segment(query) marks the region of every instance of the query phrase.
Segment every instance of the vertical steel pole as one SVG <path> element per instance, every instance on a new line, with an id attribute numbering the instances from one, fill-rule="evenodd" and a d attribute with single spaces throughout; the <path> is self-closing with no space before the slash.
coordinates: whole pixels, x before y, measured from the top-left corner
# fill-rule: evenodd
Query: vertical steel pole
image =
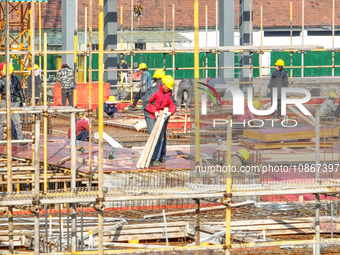
<path id="1" fill-rule="evenodd" d="M 332 77 L 334 77 L 334 73 L 335 69 L 334 65 L 335 65 L 334 61 L 335 51 L 334 53 L 335 43 L 335 0 L 333 0 L 332 7 Z M 332 85 L 332 91 L 334 91 L 334 82 Z"/>
<path id="2" fill-rule="evenodd" d="M 71 189 L 74 191 L 76 187 L 76 121 L 75 112 L 72 112 L 71 115 Z M 76 226 L 76 203 L 72 203 L 71 206 L 72 227 L 71 248 L 72 252 L 76 252 L 76 235 L 77 231 Z"/>
<path id="3" fill-rule="evenodd" d="M 217 54 L 218 46 L 218 16 L 219 18 L 218 13 L 218 0 L 216 0 L 215 6 L 216 4 L 215 10 L 216 14 L 215 12 L 216 22 L 215 28 L 216 40 L 215 61 L 216 63 L 215 64 L 216 68 L 215 73 L 215 77 L 218 77 L 218 52 Z"/>
<path id="4" fill-rule="evenodd" d="M 320 163 L 320 116 L 318 108 L 316 111 L 315 124 L 315 164 L 317 167 Z M 316 193 L 316 202 L 315 223 L 315 239 L 319 242 L 321 237 L 320 234 L 320 206 L 321 208 L 320 201 L 320 195 Z M 315 244 L 315 255 L 320 255 L 320 244 Z M 315 171 L 315 180 L 319 185 L 319 171 Z"/>
<path id="5" fill-rule="evenodd" d="M 102 206 L 103 202 L 103 85 L 104 65 L 103 61 L 104 35 L 104 21 L 103 4 L 103 0 L 99 0 L 99 27 L 98 25 L 99 33 L 99 89 L 98 126 L 99 135 L 98 154 L 99 163 L 98 166 L 98 188 L 99 206 Z M 104 212 L 99 210 L 98 217 L 98 250 L 99 254 L 103 254 L 103 222 Z"/>
<path id="6" fill-rule="evenodd" d="M 231 122 L 231 118 L 232 117 L 228 116 L 227 135 L 227 168 L 226 191 L 226 249 L 225 253 L 226 255 L 230 255 L 231 243 L 231 198 L 232 178 L 230 169 L 231 165 L 231 161 L 232 141 L 232 133 Z"/>
<path id="7" fill-rule="evenodd" d="M 206 33 L 206 47 L 208 47 L 208 8 L 206 4 L 205 9 L 205 19 L 206 27 L 205 25 Z M 206 61 L 205 66 L 206 67 L 205 74 L 205 78 L 209 77 L 208 76 L 208 53 L 205 53 L 205 63 Z"/>
<path id="8" fill-rule="evenodd" d="M 6 106 L 7 128 L 8 132 L 7 139 L 7 192 L 10 193 L 13 191 L 12 182 L 12 148 L 10 131 L 11 129 L 10 102 L 11 104 L 10 95 L 10 86 L 7 86 L 6 93 Z M 9 69 L 10 59 L 9 26 L 9 5 L 8 0 L 4 0 L 4 7 L 5 35 L 5 60 L 7 69 L 6 76 L 6 85 L 10 84 L 10 76 Z M 13 240 L 13 208 L 11 205 L 8 209 L 9 213 L 9 224 L 8 228 L 9 232 L 9 251 L 12 255 L 14 251 Z"/>
<path id="9" fill-rule="evenodd" d="M 196 211 L 196 225 L 195 234 L 196 232 L 195 240 L 196 246 L 200 246 L 200 199 L 196 199 L 195 202 L 196 200 L 196 206 L 197 204 Z"/>
<path id="10" fill-rule="evenodd" d="M 302 32 L 302 45 L 301 62 L 302 67 L 301 70 L 301 77 L 304 77 L 304 48 L 303 50 L 304 44 L 304 0 L 302 0 L 302 30 L 301 28 Z"/>
<path id="11" fill-rule="evenodd" d="M 34 75 L 35 67 L 34 69 L 35 61 L 35 13 L 34 0 L 31 0 L 31 6 L 30 25 L 31 29 L 30 32 L 31 32 L 30 36 L 31 54 L 31 70 L 32 76 L 31 74 L 32 94 L 32 106 L 35 106 L 35 73 Z"/>
<path id="12" fill-rule="evenodd" d="M 83 67 L 84 71 L 83 71 L 84 73 L 84 78 L 83 82 L 86 83 L 87 81 L 87 28 L 88 30 L 87 25 L 87 6 L 85 9 L 85 21 L 84 38 L 85 49 L 84 52 L 84 69 Z"/>
<path id="13" fill-rule="evenodd" d="M 41 68 L 42 65 L 41 60 L 42 43 L 41 39 L 42 35 L 41 24 L 41 0 L 39 0 L 39 15 L 38 13 L 39 17 L 39 67 Z"/>
<path id="14" fill-rule="evenodd" d="M 164 34 L 163 47 L 166 47 L 166 0 L 163 0 L 163 28 Z"/>
<path id="15" fill-rule="evenodd" d="M 290 46 L 292 46 L 293 31 L 292 30 L 292 2 L 290 2 Z M 292 57 L 293 53 L 291 51 L 290 54 L 290 65 L 291 67 L 290 72 L 291 86 L 292 88 L 292 82 L 293 70 L 292 66 L 293 68 Z"/>
<path id="16" fill-rule="evenodd" d="M 77 44 L 77 38 L 78 29 L 76 24 L 76 27 L 74 31 L 74 91 L 77 92 L 77 88 L 78 66 L 78 61 Z M 73 106 L 76 106 L 77 104 L 77 93 L 75 93 L 74 102 L 73 101 Z M 75 23 L 78 24 L 78 22 Z"/>
<path id="17" fill-rule="evenodd" d="M 263 92 L 262 76 L 263 54 L 262 47 L 263 43 L 262 39 L 263 41 L 263 7 L 261 4 L 260 19 L 260 71 L 260 85 L 259 96 L 259 100 L 262 100 Z"/>
<path id="18" fill-rule="evenodd" d="M 41 127 L 40 119 L 40 115 L 37 115 L 35 119 L 35 145 L 34 143 L 35 150 L 35 157 L 34 162 L 35 166 L 34 179 L 34 200 L 36 203 L 39 201 L 40 183 L 40 125 Z M 39 223 L 39 209 L 38 211 L 34 213 L 34 254 L 37 255 L 41 252 L 39 248 L 40 244 Z"/>
<path id="19" fill-rule="evenodd" d="M 199 2 L 200 1 L 196 0 L 194 2 L 194 35 L 195 41 L 194 58 L 194 62 L 195 92 L 195 160 L 196 166 L 201 164 L 200 163 L 200 106 L 199 101 L 200 103 L 199 80 L 199 27 Z"/>
<path id="20" fill-rule="evenodd" d="M 133 101 L 133 78 L 134 80 L 133 71 L 134 56 L 133 52 L 130 56 L 131 62 L 131 81 L 130 94 L 130 98 L 131 104 Z M 133 38 L 133 24 L 134 26 L 133 19 L 133 0 L 131 0 L 131 50 L 134 51 Z"/>
<path id="21" fill-rule="evenodd" d="M 89 0 L 89 110 L 92 110 L 92 14 L 93 16 L 92 9 L 92 0 Z M 92 120 L 92 116 L 90 116 L 89 119 L 89 185 L 91 188 L 92 184 L 92 174 L 93 176 L 92 167 Z"/>
<path id="22" fill-rule="evenodd" d="M 44 101 L 44 149 L 44 193 L 47 193 L 48 188 L 47 179 L 47 169 L 48 165 L 47 158 L 47 130 L 48 124 L 47 105 L 47 33 L 44 33 L 44 81 L 44 88 L 43 86 L 44 92 L 43 91 Z"/>
<path id="23" fill-rule="evenodd" d="M 173 41 L 172 45 L 173 44 L 172 62 L 173 73 L 173 77 L 175 80 L 175 6 L 173 3 L 172 10 L 172 16 L 173 22 L 172 20 L 173 25 L 172 23 L 173 32 L 172 36 Z"/>

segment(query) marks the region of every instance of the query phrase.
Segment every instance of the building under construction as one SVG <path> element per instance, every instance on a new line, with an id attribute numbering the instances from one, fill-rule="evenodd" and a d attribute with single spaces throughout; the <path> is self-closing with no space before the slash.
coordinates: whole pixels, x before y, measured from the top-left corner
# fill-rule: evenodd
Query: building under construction
<path id="1" fill-rule="evenodd" d="M 194 0 L 172 1 L 130 0 L 36 0 L 16 1 L 2 0 L 0 9 L 1 31 L 1 63 L 12 64 L 27 97 L 22 107 L 11 107 L 10 86 L 2 97 L 0 114 L 6 115 L 4 140 L 0 141 L 0 205 L 1 211 L 0 250 L 2 254 L 233 254 L 339 254 L 340 228 L 340 147 L 338 118 L 334 116 L 320 116 L 320 107 L 331 94 L 339 106 L 340 82 L 339 31 L 340 21 L 339 2 L 332 0 L 252 1 Z M 142 102 L 133 110 L 128 110 L 140 82 L 139 63 L 145 63 L 151 75 L 160 68 L 176 79 L 173 94 L 178 111 L 169 119 L 167 130 L 167 150 L 164 166 L 149 166 L 152 134 L 147 133 Z M 62 106 L 61 88 L 56 76 L 63 63 L 67 63 L 75 72 L 74 106 Z M 282 60 L 290 78 L 281 99 L 268 93 L 268 85 L 278 59 Z M 89 140 L 81 141 L 76 140 L 76 120 L 85 115 L 89 117 Z M 103 118 L 103 104 L 113 94 L 118 101 L 118 118 Z M 38 69 L 42 69 L 43 85 L 37 98 L 35 85 L 28 89 L 27 76 Z M 12 139 L 13 114 L 20 114 L 24 139 Z M 238 151 L 249 151 L 246 162 L 237 166 L 233 163 Z M 257 116 L 247 121 L 238 120 L 247 107 Z M 220 78 L 214 87 L 209 86 L 207 77 Z M 282 115 L 271 115 L 282 102 Z M 253 99 L 259 100 L 259 108 L 255 109 L 252 103 Z M 8 84 L 11 76 L 6 73 L 3 78 Z M 122 68 L 122 62 L 128 63 L 127 68 Z"/>

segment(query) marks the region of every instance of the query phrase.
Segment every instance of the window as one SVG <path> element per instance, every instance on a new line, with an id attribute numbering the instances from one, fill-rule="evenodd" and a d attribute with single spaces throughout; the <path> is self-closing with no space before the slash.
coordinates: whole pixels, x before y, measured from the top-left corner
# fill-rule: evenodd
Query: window
<path id="1" fill-rule="evenodd" d="M 264 31 L 264 37 L 289 37 L 291 32 L 289 31 Z M 300 36 L 300 31 L 292 31 L 292 35 L 293 37 L 298 36 Z"/>

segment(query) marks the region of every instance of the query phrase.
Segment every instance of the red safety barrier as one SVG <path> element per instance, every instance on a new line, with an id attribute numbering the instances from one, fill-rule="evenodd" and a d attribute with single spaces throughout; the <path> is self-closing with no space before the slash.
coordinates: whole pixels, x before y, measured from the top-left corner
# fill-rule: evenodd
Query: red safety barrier
<path id="1" fill-rule="evenodd" d="M 89 84 L 87 83 L 77 83 L 77 89 L 74 98 L 74 105 L 81 108 L 87 109 L 89 106 Z M 99 88 L 98 83 L 92 83 L 92 109 L 95 110 L 98 106 L 99 97 L 98 96 L 99 91 L 98 88 Z M 61 106 L 62 102 L 60 84 L 56 83 L 54 87 L 54 105 L 57 106 Z M 110 84 L 108 83 L 104 83 L 103 86 L 103 102 L 104 102 L 109 98 L 110 94 Z M 68 106 L 68 102 L 67 100 L 67 104 Z"/>

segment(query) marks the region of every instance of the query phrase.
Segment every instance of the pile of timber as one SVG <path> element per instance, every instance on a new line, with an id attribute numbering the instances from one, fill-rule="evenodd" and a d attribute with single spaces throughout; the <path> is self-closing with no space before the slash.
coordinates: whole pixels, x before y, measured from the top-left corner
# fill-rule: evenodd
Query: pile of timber
<path id="1" fill-rule="evenodd" d="M 189 222 L 184 221 L 172 222 L 166 222 L 166 228 L 164 223 L 136 224 L 129 224 L 126 221 L 115 224 L 104 223 L 104 232 L 103 241 L 106 246 L 117 246 L 121 247 L 125 245 L 116 243 L 119 242 L 126 242 L 130 240 L 141 240 L 156 241 L 160 240 L 164 241 L 168 238 L 184 238 L 188 237 L 189 227 Z M 14 230 L 14 247 L 21 247 L 32 248 L 34 241 L 34 229 L 30 230 Z M 88 227 L 86 223 L 82 233 L 80 227 L 77 228 L 77 239 L 79 240 L 83 239 L 86 247 L 88 243 L 89 237 L 89 231 L 91 230 L 93 234 L 94 246 L 97 246 L 98 242 L 98 227 L 93 225 Z M 59 240 L 60 233 L 59 226 L 55 225 L 52 229 L 52 235 L 48 234 L 48 239 L 52 246 L 56 247 L 60 245 L 60 238 Z M 8 247 L 9 241 L 8 230 L 0 230 L 0 247 Z M 64 222 L 62 242 L 62 246 L 66 246 L 68 238 L 71 241 L 71 228 L 69 233 L 69 237 L 67 238 L 67 223 Z M 40 233 L 40 237 L 46 240 L 45 234 L 45 230 L 41 229 Z M 139 248 L 147 248 L 142 245 Z M 131 244 L 126 246 L 131 247 Z"/>
<path id="2" fill-rule="evenodd" d="M 168 239 L 173 238 L 183 238 L 188 237 L 189 226 L 189 222 L 181 221 L 177 222 L 166 222 L 166 230 L 164 223 L 137 224 L 125 225 L 118 229 L 109 232 L 107 236 L 104 236 L 104 241 L 109 241 L 114 242 L 118 241 L 139 240 L 165 240 L 167 235 Z"/>
<path id="3" fill-rule="evenodd" d="M 311 217 L 304 217 L 300 218 L 284 219 L 252 220 L 231 221 L 231 231 L 234 241 L 241 242 L 256 242 L 263 241 L 263 232 L 265 232 L 266 241 L 273 240 L 270 238 L 266 238 L 269 236 L 273 238 L 276 236 L 288 235 L 311 234 L 315 234 L 315 218 Z M 225 222 L 213 222 L 209 223 L 203 223 L 201 229 L 203 236 L 211 235 L 217 233 L 225 228 Z M 322 216 L 320 219 L 320 227 L 321 233 L 331 233 L 332 229 L 332 219 L 328 216 Z M 333 233 L 340 233 L 340 217 L 333 217 Z M 211 241 L 211 244 L 216 244 L 216 241 L 221 242 L 225 241 L 220 238 Z"/>
<path id="4" fill-rule="evenodd" d="M 264 149 L 287 148 L 315 147 L 315 142 L 310 140 L 315 138 L 315 128 L 312 126 L 304 126 L 306 127 L 278 128 L 249 129 L 243 129 L 243 139 L 239 140 L 241 144 L 253 149 Z M 320 138 L 323 139 L 334 137 L 337 137 L 339 134 L 339 127 L 331 127 L 329 128 L 324 128 L 320 129 Z M 335 143 L 331 141 L 325 141 L 320 143 L 320 147 L 334 147 Z"/>

